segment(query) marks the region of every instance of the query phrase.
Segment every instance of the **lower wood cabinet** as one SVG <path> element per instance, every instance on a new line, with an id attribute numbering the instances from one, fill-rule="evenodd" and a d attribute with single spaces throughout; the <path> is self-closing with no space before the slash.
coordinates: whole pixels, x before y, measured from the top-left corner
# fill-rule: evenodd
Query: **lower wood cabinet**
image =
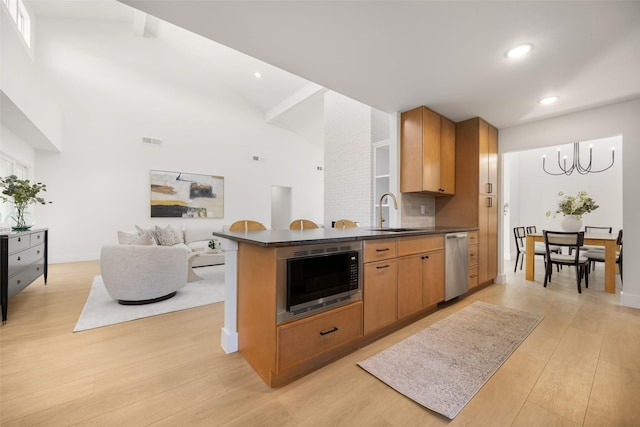
<path id="1" fill-rule="evenodd" d="M 468 286 L 470 290 L 478 286 L 479 282 L 478 255 L 478 231 L 468 232 Z"/>
<path id="2" fill-rule="evenodd" d="M 398 319 L 415 313 L 422 309 L 433 306 L 444 300 L 444 275 L 445 267 L 444 250 L 435 251 L 398 258 L 398 278 L 397 282 L 398 294 Z"/>
<path id="3" fill-rule="evenodd" d="M 364 315 L 364 331 L 365 335 L 376 330 L 394 323 L 397 319 L 397 295 L 396 291 L 397 275 L 397 262 L 395 258 L 386 260 L 364 264 L 364 291 L 363 296 L 365 304 Z"/>
<path id="4" fill-rule="evenodd" d="M 280 372 L 293 367 L 362 336 L 362 301 L 348 305 L 277 327 L 277 371 Z"/>

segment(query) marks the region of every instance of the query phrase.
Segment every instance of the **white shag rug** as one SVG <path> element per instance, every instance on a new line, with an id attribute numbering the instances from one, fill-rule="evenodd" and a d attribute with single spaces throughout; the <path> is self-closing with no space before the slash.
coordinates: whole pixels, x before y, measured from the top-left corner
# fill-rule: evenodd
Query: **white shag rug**
<path id="1" fill-rule="evenodd" d="M 185 287 L 178 290 L 175 296 L 167 300 L 155 303 L 142 305 L 122 305 L 109 296 L 100 275 L 95 277 L 87 300 L 74 330 L 76 332 L 129 321 L 142 318 L 214 303 L 223 301 L 225 294 L 225 265 L 214 265 L 216 266 L 198 267 L 193 271 L 204 279 L 188 283 Z"/>
<path id="2" fill-rule="evenodd" d="M 397 391 L 429 409 L 453 419 L 541 321 L 543 316 L 477 301 L 472 304 L 406 339 L 358 364 L 361 367 Z"/>

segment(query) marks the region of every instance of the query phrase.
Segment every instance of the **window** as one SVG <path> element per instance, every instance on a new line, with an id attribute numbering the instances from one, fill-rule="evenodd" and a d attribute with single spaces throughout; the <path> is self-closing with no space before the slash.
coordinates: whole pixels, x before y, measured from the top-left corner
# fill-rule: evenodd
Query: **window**
<path id="1" fill-rule="evenodd" d="M 2 0 L 2 2 L 8 10 L 11 17 L 15 23 L 19 32 L 28 46 L 30 47 L 31 20 L 22 0 Z"/>
<path id="2" fill-rule="evenodd" d="M 18 163 L 7 157 L 1 156 L 0 159 L 0 177 L 5 177 L 11 175 L 15 175 L 20 179 L 27 179 L 29 170 L 27 166 Z M 10 220 L 13 214 L 13 206 L 9 203 L 0 203 L 0 223 L 8 224 L 12 224 L 14 220 Z M 30 214 L 31 207 L 27 209 L 26 217 Z"/>

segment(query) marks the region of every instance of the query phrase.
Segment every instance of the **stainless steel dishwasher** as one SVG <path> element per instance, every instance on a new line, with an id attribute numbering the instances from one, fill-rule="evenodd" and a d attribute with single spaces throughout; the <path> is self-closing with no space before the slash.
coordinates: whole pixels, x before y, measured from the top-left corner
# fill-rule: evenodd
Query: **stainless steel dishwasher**
<path id="1" fill-rule="evenodd" d="M 460 232 L 458 233 L 451 233 L 445 234 L 445 301 L 452 299 L 468 291 L 468 232 Z"/>

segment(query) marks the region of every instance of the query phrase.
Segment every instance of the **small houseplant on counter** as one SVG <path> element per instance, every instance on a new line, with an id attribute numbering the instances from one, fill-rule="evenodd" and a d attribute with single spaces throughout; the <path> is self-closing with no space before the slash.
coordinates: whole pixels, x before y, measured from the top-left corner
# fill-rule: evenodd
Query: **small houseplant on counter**
<path id="1" fill-rule="evenodd" d="M 19 179 L 14 174 L 0 179 L 0 187 L 2 190 L 2 195 L 0 196 L 4 202 L 9 202 L 13 204 L 15 211 L 13 219 L 17 223 L 11 228 L 15 231 L 22 231 L 27 230 L 33 225 L 26 225 L 25 211 L 28 206 L 32 204 L 47 204 L 43 197 L 39 196 L 40 192 L 46 191 L 46 185 L 41 183 L 32 183 L 28 180 L 24 179 Z"/>
<path id="2" fill-rule="evenodd" d="M 561 213 L 564 217 L 561 224 L 562 228 L 567 231 L 578 231 L 582 225 L 582 216 L 595 210 L 600 206 L 584 191 L 581 191 L 575 196 L 566 195 L 562 192 L 557 193 L 560 198 L 557 209 L 553 215 L 550 210 L 545 213 L 548 218 L 551 214 L 555 218 L 556 215 Z"/>

